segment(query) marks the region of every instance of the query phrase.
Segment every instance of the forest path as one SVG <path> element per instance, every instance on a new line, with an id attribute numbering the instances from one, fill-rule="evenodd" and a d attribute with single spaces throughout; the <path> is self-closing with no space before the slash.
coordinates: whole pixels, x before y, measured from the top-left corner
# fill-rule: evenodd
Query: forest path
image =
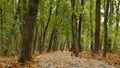
<path id="1" fill-rule="evenodd" d="M 35 68 L 116 68 L 114 66 L 108 65 L 105 63 L 101 61 L 90 59 L 81 59 L 77 57 L 71 56 L 70 52 L 62 52 L 58 51 L 56 52 L 48 53 L 43 55 L 43 54 L 38 56 L 39 60 L 39 65 Z"/>

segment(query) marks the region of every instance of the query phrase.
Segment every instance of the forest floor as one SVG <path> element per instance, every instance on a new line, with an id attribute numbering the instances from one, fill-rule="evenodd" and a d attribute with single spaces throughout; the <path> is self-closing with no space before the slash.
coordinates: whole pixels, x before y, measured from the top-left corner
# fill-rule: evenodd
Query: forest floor
<path id="1" fill-rule="evenodd" d="M 33 54 L 33 62 L 21 63 L 19 63 L 17 62 L 18 56 L 14 56 L 0 57 L 0 68 L 120 68 L 120 54 L 118 53 L 107 53 L 107 57 L 105 58 L 102 57 L 102 54 L 97 55 L 93 57 L 94 56 L 91 56 L 90 52 L 85 51 L 79 54 L 79 57 L 74 57 L 72 53 L 70 52 L 63 51 L 65 52 L 63 52 L 59 51 L 55 51 L 57 52 L 45 53 L 39 55 L 38 53 Z"/>

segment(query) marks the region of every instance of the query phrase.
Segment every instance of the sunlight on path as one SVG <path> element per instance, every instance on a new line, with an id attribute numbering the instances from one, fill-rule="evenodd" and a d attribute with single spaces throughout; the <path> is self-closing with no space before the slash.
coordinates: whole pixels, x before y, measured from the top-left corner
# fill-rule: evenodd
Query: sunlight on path
<path id="1" fill-rule="evenodd" d="M 39 65 L 35 68 L 116 68 L 114 66 L 108 65 L 101 61 L 90 59 L 81 59 L 77 57 L 74 57 L 70 55 L 70 52 L 63 52 L 57 51 L 59 52 L 49 53 L 42 55 L 38 56 L 39 60 Z"/>

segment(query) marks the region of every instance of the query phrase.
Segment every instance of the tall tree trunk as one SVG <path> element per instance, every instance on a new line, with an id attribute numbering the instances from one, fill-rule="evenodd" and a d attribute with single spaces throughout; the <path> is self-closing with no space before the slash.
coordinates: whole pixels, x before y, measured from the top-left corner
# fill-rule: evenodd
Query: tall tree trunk
<path id="1" fill-rule="evenodd" d="M 53 46 L 53 41 L 52 41 L 54 37 L 54 31 L 55 33 L 54 29 L 51 34 L 49 44 L 47 52 L 50 52 L 52 50 Z"/>
<path id="2" fill-rule="evenodd" d="M 66 43 L 67 51 L 70 51 L 70 38 L 69 33 L 66 37 Z"/>
<path id="3" fill-rule="evenodd" d="M 41 41 L 41 46 L 44 47 L 45 45 L 44 46 L 46 37 L 48 27 L 51 20 L 52 10 L 52 0 L 50 0 L 50 5 L 49 14 L 46 27 L 45 28 L 43 34 L 42 43 Z"/>
<path id="4" fill-rule="evenodd" d="M 45 25 L 43 24 L 42 24 L 44 21 L 42 17 L 42 15 L 44 11 L 43 9 L 44 5 L 44 1 L 42 0 L 40 0 L 40 9 L 39 7 L 40 11 L 40 22 L 41 22 L 40 32 L 39 36 L 40 34 L 39 39 L 38 46 L 38 50 L 40 54 L 43 52 L 43 47 L 45 47 L 41 44 L 43 44 L 43 36 L 44 32 L 43 34 Z"/>
<path id="5" fill-rule="evenodd" d="M 118 31 L 119 27 L 120 17 L 120 0 L 118 2 L 116 13 L 117 13 L 116 21 L 117 19 L 116 26 L 116 33 L 117 31 L 116 36 L 117 36 Z"/>
<path id="6" fill-rule="evenodd" d="M 115 43 L 114 41 L 115 45 L 114 43 L 114 48 L 118 45 L 117 42 L 118 34 L 119 28 L 120 16 L 120 11 L 119 13 L 120 9 L 120 0 L 118 2 L 118 4 L 116 4 L 117 9 L 116 12 L 117 13 L 116 20 L 116 26 L 115 39 Z"/>
<path id="7" fill-rule="evenodd" d="M 33 46 L 32 53 L 34 53 L 36 49 L 37 38 L 38 36 L 38 28 L 36 24 L 35 29 L 35 31 L 33 43 L 32 48 Z"/>
<path id="8" fill-rule="evenodd" d="M 110 0 L 110 12 L 109 16 L 112 17 L 114 9 L 113 7 L 114 5 L 114 0 Z M 109 52 L 112 46 L 112 41 L 111 37 L 108 36 L 108 50 Z M 113 20 L 111 18 L 109 22 L 109 26 L 112 30 L 112 28 L 111 28 L 113 24 Z"/>
<path id="9" fill-rule="evenodd" d="M 53 38 L 54 44 L 53 45 L 53 51 L 57 51 L 56 47 L 55 49 L 54 47 L 55 47 L 59 46 L 57 44 L 57 40 L 58 36 L 57 35 L 59 34 L 57 34 L 59 26 L 57 25 L 59 25 L 58 22 L 58 18 L 59 10 L 60 0 L 56 0 L 56 5 L 57 3 L 56 7 L 56 11 L 55 15 L 56 17 L 54 27 L 55 25 L 54 29 L 55 31 L 54 36 L 54 40 Z"/>
<path id="10" fill-rule="evenodd" d="M 56 3 L 57 4 L 56 7 L 55 20 L 53 31 L 51 35 L 50 41 L 49 44 L 48 52 L 52 49 L 54 51 L 55 51 L 57 50 L 53 48 L 57 46 L 58 45 L 54 45 L 57 43 L 57 35 L 58 29 L 57 31 L 58 25 L 58 12 L 60 1 L 61 0 L 57 0 Z"/>
<path id="11" fill-rule="evenodd" d="M 106 57 L 107 47 L 108 43 L 107 45 L 108 40 L 107 42 L 108 32 L 107 26 L 108 18 L 108 14 L 109 4 L 109 0 L 107 0 L 106 9 L 105 10 L 104 23 L 104 46 L 103 53 L 103 57 Z"/>
<path id="12" fill-rule="evenodd" d="M 114 6 L 113 8 L 114 4 L 114 0 L 110 0 L 110 16 L 112 16 L 114 10 Z M 113 23 L 112 19 L 110 19 L 109 26 L 112 27 Z"/>
<path id="13" fill-rule="evenodd" d="M 72 13 L 72 19 L 71 17 L 72 21 L 71 23 L 72 27 L 72 42 L 73 40 L 72 49 L 73 53 L 75 53 L 76 58 L 78 55 L 79 49 L 78 44 L 78 40 L 77 36 L 78 38 L 77 33 L 77 20 L 76 22 L 77 18 L 76 20 L 75 10 L 76 12 L 75 5 L 75 0 L 71 0 Z"/>
<path id="14" fill-rule="evenodd" d="M 1 46 L 2 44 L 1 48 L 5 47 L 4 46 L 4 42 L 3 33 L 3 15 L 2 17 L 3 11 L 1 7 L 0 9 L 0 23 L 1 29 L 0 27 L 1 31 Z"/>
<path id="15" fill-rule="evenodd" d="M 93 20 L 92 22 L 93 15 L 92 17 L 93 14 L 92 13 L 93 7 L 92 9 L 93 0 L 90 0 L 90 27 L 91 25 L 90 29 L 90 33 L 91 37 L 90 36 L 91 40 L 90 50 L 93 52 L 94 47 L 93 42 Z"/>
<path id="16" fill-rule="evenodd" d="M 22 42 L 22 46 L 21 44 L 22 47 L 20 56 L 18 61 L 21 62 L 31 61 L 32 59 L 31 52 L 32 48 L 32 44 L 34 33 L 34 28 L 36 23 L 36 19 L 38 10 L 39 0 L 29 0 L 28 7 L 27 6 L 28 10 L 28 12 L 27 10 L 25 14 L 26 16 L 26 17 L 24 21 L 26 22 L 24 24 L 23 22 L 23 27 Z"/>
<path id="17" fill-rule="evenodd" d="M 80 13 L 79 17 L 79 21 L 78 34 L 78 41 L 79 51 L 81 52 L 82 51 L 81 40 L 81 30 L 82 26 L 81 28 L 82 22 L 82 13 Z M 81 0 L 81 7 L 83 7 L 84 3 L 84 0 Z M 80 10 L 82 11 L 84 9 Z"/>
<path id="18" fill-rule="evenodd" d="M 100 45 L 100 8 L 101 0 L 96 0 L 96 19 L 95 32 L 95 40 L 94 53 L 98 53 L 98 52 L 100 48 L 99 49 Z"/>

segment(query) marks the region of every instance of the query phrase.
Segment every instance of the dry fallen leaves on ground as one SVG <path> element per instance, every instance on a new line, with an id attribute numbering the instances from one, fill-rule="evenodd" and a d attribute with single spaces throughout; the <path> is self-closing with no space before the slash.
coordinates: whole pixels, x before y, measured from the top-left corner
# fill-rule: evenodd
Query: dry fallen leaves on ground
<path id="1" fill-rule="evenodd" d="M 97 60 L 101 60 L 110 65 L 112 65 L 116 66 L 120 68 L 120 53 L 110 52 L 106 54 L 108 55 L 104 58 L 102 55 L 102 52 L 99 52 L 101 53 L 94 56 L 91 55 L 91 52 L 85 51 L 81 53 L 79 53 L 79 57 L 82 58 L 93 59 Z"/>
<path id="2" fill-rule="evenodd" d="M 33 57 L 33 61 L 32 62 L 20 63 L 17 62 L 19 56 L 18 55 L 12 56 L 10 56 L 0 57 L 0 68 L 33 68 L 37 66 L 39 62 L 38 61 L 38 57 L 37 59 L 38 53 L 36 53 L 32 55 Z"/>
<path id="3" fill-rule="evenodd" d="M 42 63 L 38 61 L 38 55 L 40 54 L 36 53 L 32 55 L 33 57 L 33 62 L 22 63 L 18 63 L 17 61 L 19 56 L 17 55 L 14 56 L 0 57 L 0 68 L 23 68 L 24 65 L 24 68 L 34 68 L 40 63 Z M 83 51 L 85 52 L 79 53 L 79 57 L 82 59 L 83 58 L 90 59 L 101 60 L 106 63 L 112 65 L 113 65 L 119 68 L 120 66 L 120 54 L 118 53 L 107 53 L 107 56 L 105 58 L 101 56 L 103 55 L 101 53 L 98 55 L 93 56 L 95 57 L 91 56 L 91 53 L 87 51 Z M 44 53 L 40 55 L 47 55 L 45 54 L 53 55 L 48 53 Z M 49 57 L 43 59 L 47 62 L 49 58 Z M 59 62 L 55 64 L 59 65 L 61 63 L 59 63 Z M 57 52 L 54 53 L 57 55 Z M 64 59 L 64 61 L 68 61 L 66 60 Z M 56 67 L 60 68 L 58 66 Z M 61 55 L 64 56 L 66 55 Z"/>

